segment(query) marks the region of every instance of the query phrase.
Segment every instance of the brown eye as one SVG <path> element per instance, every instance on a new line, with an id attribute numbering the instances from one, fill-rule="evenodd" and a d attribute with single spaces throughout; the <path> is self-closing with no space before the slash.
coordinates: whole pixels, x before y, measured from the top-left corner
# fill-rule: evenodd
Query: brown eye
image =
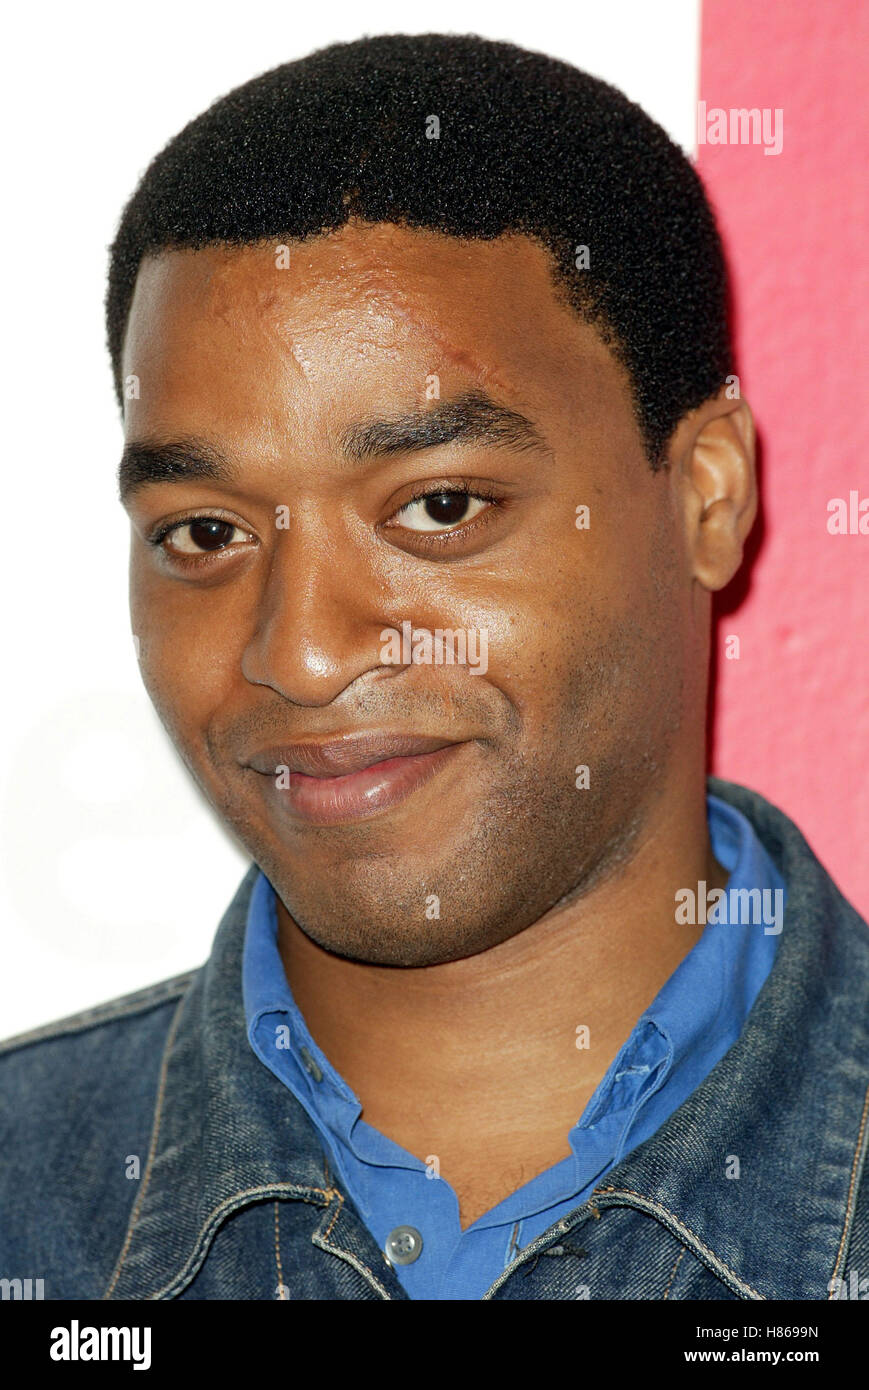
<path id="1" fill-rule="evenodd" d="M 189 524 L 189 532 L 191 541 L 198 547 L 204 550 L 217 550 L 230 543 L 235 528 L 232 524 L 225 521 L 214 519 L 196 520 Z"/>
<path id="2" fill-rule="evenodd" d="M 169 531 L 164 538 L 170 549 L 182 554 L 192 555 L 218 551 L 238 540 L 246 539 L 248 534 L 230 522 L 216 517 L 202 517 L 180 524 Z"/>
<path id="3" fill-rule="evenodd" d="M 446 490 L 432 493 L 406 504 L 396 515 L 396 522 L 407 529 L 419 532 L 436 532 L 443 528 L 453 527 L 478 515 L 489 503 L 483 498 L 478 497 L 466 491 Z"/>

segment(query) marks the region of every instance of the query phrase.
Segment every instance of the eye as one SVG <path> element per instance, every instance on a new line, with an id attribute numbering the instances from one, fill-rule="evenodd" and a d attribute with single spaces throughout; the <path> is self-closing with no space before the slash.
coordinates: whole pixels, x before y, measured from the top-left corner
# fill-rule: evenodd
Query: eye
<path id="1" fill-rule="evenodd" d="M 229 521 L 216 517 L 197 517 L 186 521 L 177 523 L 162 532 L 155 540 L 156 544 L 168 542 L 167 548 L 181 554 L 194 555 L 219 551 L 234 543 L 248 539 L 248 533 Z"/>
<path id="2" fill-rule="evenodd" d="M 394 522 L 408 530 L 419 532 L 436 532 L 453 527 L 477 517 L 490 503 L 489 499 L 477 496 L 467 491 L 452 489 L 444 489 L 413 500 L 401 508 L 395 515 Z"/>

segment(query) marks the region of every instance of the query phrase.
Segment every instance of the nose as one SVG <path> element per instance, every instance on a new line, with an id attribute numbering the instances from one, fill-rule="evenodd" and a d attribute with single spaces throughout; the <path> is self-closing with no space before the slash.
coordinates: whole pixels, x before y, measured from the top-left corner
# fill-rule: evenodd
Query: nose
<path id="1" fill-rule="evenodd" d="M 399 668 L 382 666 L 380 634 L 386 624 L 383 612 L 386 587 L 371 558 L 362 554 L 362 547 L 343 537 L 325 542 L 321 528 L 301 526 L 282 534 L 274 548 L 253 632 L 242 656 L 242 673 L 251 684 L 268 686 L 290 702 L 303 706 L 326 706 L 354 682 L 377 670 L 394 675 Z"/>

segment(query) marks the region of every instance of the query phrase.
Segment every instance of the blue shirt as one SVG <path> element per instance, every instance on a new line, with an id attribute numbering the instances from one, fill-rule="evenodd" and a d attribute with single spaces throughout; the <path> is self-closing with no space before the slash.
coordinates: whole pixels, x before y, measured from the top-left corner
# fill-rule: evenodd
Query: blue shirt
<path id="1" fill-rule="evenodd" d="M 729 874 L 725 900 L 704 908 L 704 884 L 676 907 L 677 920 L 708 922 L 702 934 L 639 1020 L 567 1137 L 573 1153 L 519 1188 L 462 1232 L 457 1195 L 444 1177 L 361 1119 L 361 1103 L 315 1043 L 294 1000 L 278 950 L 276 900 L 270 882 L 260 872 L 249 904 L 243 963 L 243 996 L 250 1044 L 257 1056 L 294 1094 L 309 1114 L 348 1193 L 382 1250 L 395 1227 L 412 1225 L 422 1236 L 422 1253 L 412 1263 L 393 1266 L 411 1299 L 479 1300 L 521 1248 L 587 1199 L 605 1174 L 655 1131 L 695 1089 L 736 1040 L 773 963 L 784 912 L 785 884 L 747 819 L 733 807 L 708 794 L 707 811 L 713 855 Z"/>

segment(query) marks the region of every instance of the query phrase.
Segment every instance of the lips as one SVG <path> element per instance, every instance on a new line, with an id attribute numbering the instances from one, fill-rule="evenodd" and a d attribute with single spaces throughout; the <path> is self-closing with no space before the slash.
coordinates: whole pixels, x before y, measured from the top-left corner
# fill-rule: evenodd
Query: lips
<path id="1" fill-rule="evenodd" d="M 248 762 L 251 767 L 265 775 L 275 775 L 280 768 L 286 767 L 293 772 L 316 778 L 335 778 L 355 773 L 389 759 L 421 756 L 454 744 L 453 740 L 429 736 L 364 734 L 319 743 L 311 742 L 272 746 L 256 753 Z"/>
<path id="2" fill-rule="evenodd" d="M 439 772 L 469 744 L 432 736 L 394 734 L 361 734 L 327 741 L 279 745 L 261 749 L 246 764 L 263 777 L 262 789 L 270 805 L 283 817 L 318 825 L 331 825 L 367 818 L 392 808 Z M 289 768 L 289 777 L 277 775 Z"/>

